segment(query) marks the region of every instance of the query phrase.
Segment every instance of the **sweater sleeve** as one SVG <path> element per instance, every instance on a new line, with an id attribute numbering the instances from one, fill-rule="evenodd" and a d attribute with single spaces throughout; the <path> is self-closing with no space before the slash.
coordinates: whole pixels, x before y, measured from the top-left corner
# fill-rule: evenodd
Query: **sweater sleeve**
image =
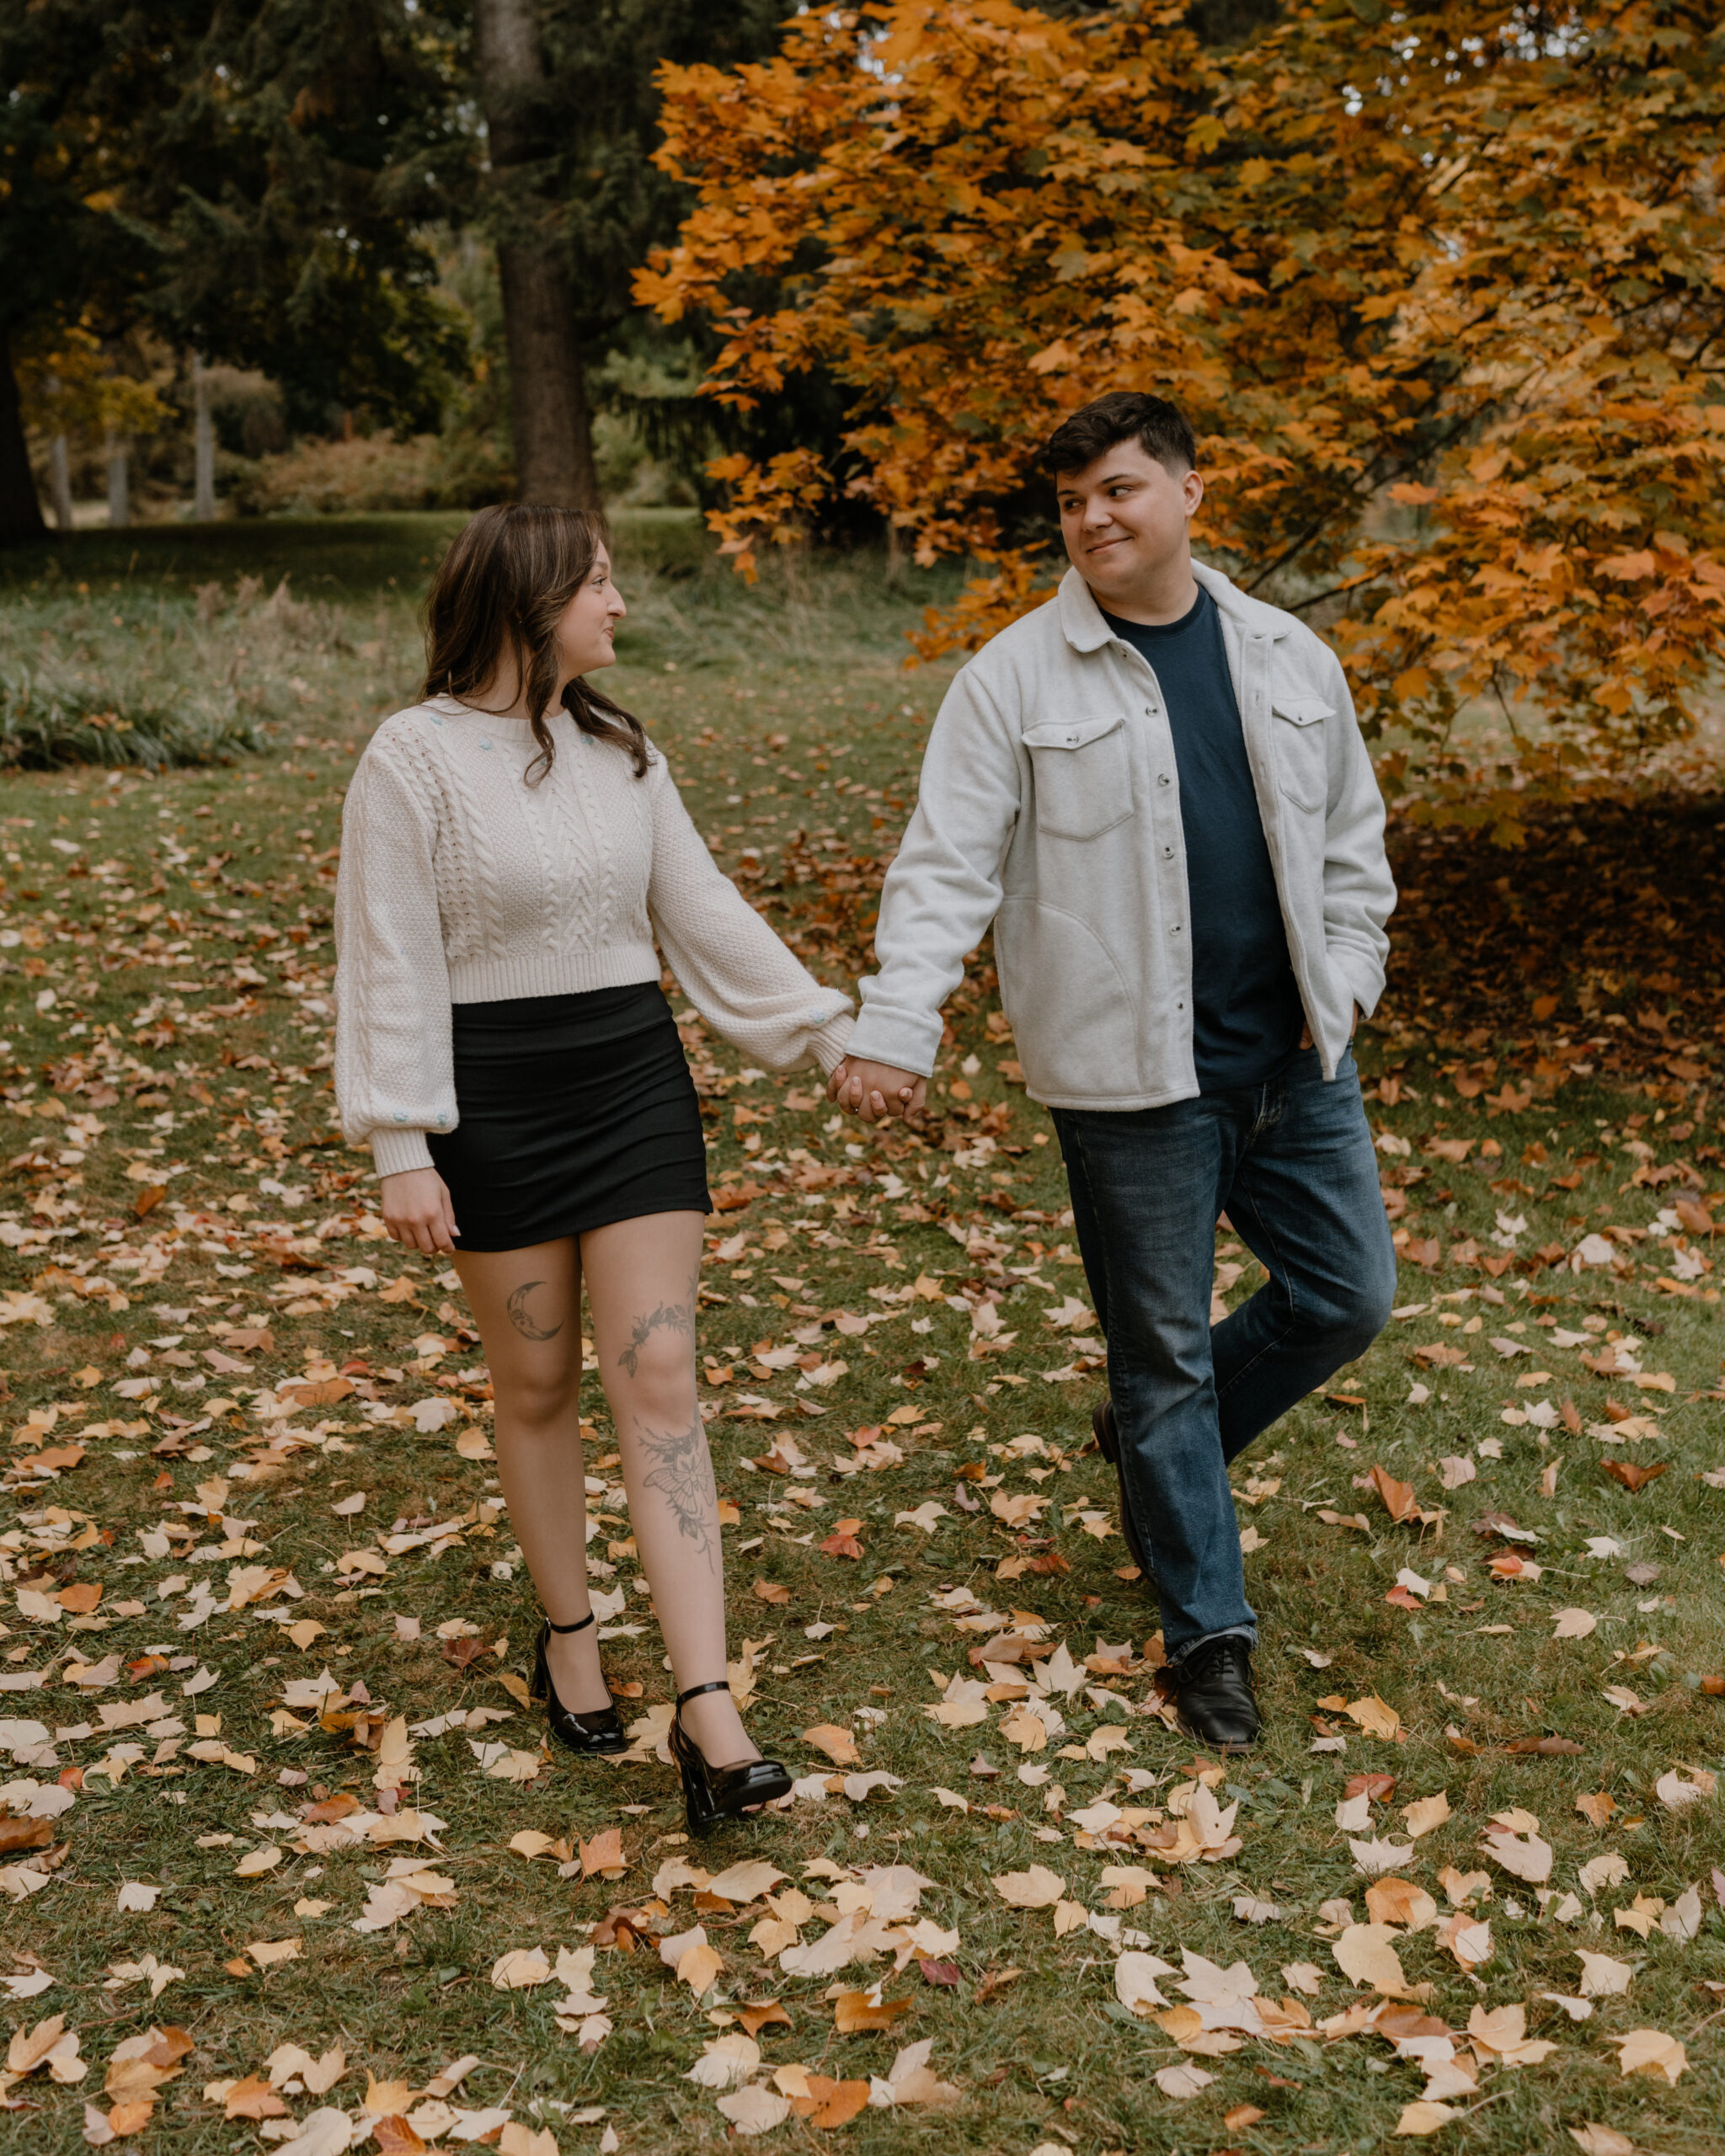
<path id="1" fill-rule="evenodd" d="M 334 1076 L 342 1129 L 350 1143 L 371 1142 L 378 1173 L 387 1174 L 432 1166 L 425 1132 L 452 1130 L 457 1119 L 452 1065 L 451 998 L 433 865 L 434 818 L 398 763 L 373 744 L 359 765 L 344 803 L 335 913 L 337 1016 Z"/>
<path id="2" fill-rule="evenodd" d="M 647 903 L 668 963 L 698 1011 L 724 1038 L 772 1070 L 789 1070 L 812 1059 L 829 1074 L 841 1059 L 853 1021 L 850 1000 L 815 980 L 720 870 L 697 831 L 663 759 L 656 758 L 645 782 L 652 789 L 652 862 Z"/>

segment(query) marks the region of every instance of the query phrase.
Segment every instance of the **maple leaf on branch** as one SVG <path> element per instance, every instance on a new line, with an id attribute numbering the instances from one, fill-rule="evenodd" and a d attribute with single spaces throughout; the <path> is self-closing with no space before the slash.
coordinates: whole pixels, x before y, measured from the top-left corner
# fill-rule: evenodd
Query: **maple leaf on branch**
<path id="1" fill-rule="evenodd" d="M 715 463 L 728 498 L 708 518 L 740 570 L 754 574 L 759 544 L 793 545 L 841 490 L 878 510 L 922 563 L 969 558 L 983 572 L 911 639 L 921 656 L 975 647 L 1048 595 L 1055 579 L 1037 448 L 1074 408 L 1110 388 L 1151 388 L 1181 404 L 1198 430 L 1208 488 L 1195 539 L 1262 595 L 1312 613 L 1343 654 L 1366 732 L 1403 734 L 1395 785 L 1435 778 L 1423 809 L 1438 821 L 1457 813 L 1441 760 L 1457 716 L 1482 700 L 1509 721 L 1527 776 L 1548 794 L 1688 732 L 1725 642 L 1725 407 L 1706 360 L 1725 326 L 1725 218 L 1708 177 L 1721 151 L 1725 86 L 1708 62 L 1712 19 L 1689 0 L 1656 0 L 1627 17 L 1583 0 L 1559 41 L 1531 40 L 1498 8 L 1459 0 L 1416 38 L 1402 9 L 1368 19 L 1298 0 L 1226 51 L 1205 45 L 1185 13 L 1152 7 L 1067 21 L 998 0 L 888 0 L 857 15 L 813 10 L 788 24 L 778 56 L 743 70 L 663 67 L 663 166 L 697 194 L 679 239 L 639 272 L 636 296 L 669 322 L 704 313 L 722 338 L 704 388 L 727 404 L 770 401 L 793 375 L 824 371 L 850 399 L 843 471 L 802 450 Z M 1525 783 L 1492 795 L 1493 835 L 1515 842 Z"/>

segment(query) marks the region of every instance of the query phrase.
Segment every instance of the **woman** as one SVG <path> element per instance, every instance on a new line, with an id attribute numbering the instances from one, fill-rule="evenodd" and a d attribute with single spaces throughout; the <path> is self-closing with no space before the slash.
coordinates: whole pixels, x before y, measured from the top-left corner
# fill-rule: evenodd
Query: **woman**
<path id="1" fill-rule="evenodd" d="M 654 929 L 690 999 L 717 1030 L 769 1067 L 835 1066 L 852 1023 L 848 1001 L 809 975 L 716 867 L 641 725 L 583 678 L 614 663 L 613 632 L 625 613 L 595 517 L 548 507 L 512 505 L 481 510 L 451 546 L 429 595 L 425 699 L 378 727 L 347 793 L 337 904 L 338 1006 L 335 1082 L 344 1130 L 373 1147 L 386 1227 L 405 1248 L 451 1253 L 480 1331 L 495 1392 L 495 1451 L 508 1511 L 544 1609 L 533 1685 L 556 1738 L 578 1753 L 617 1753 L 628 1746 L 601 1668 L 585 1579 L 585 1481 L 579 1437 L 580 1292 L 585 1278 L 597 1361 L 615 1421 L 633 1526 L 680 1693 L 670 1737 L 694 1833 L 787 1792 L 790 1777 L 748 1740 L 725 1682 L 725 1619 L 716 1489 L 696 1390 L 694 1347 L 703 1218 L 709 1209 L 697 1098 L 660 979 Z"/>

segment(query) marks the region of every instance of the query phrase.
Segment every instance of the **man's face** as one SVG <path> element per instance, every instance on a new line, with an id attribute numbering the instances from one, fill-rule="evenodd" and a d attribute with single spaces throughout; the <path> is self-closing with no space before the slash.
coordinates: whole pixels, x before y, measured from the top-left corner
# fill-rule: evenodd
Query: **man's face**
<path id="1" fill-rule="evenodd" d="M 1107 451 L 1078 472 L 1060 474 L 1057 492 L 1062 532 L 1070 560 L 1100 597 L 1130 592 L 1184 557 L 1188 525 L 1202 499 L 1203 482 L 1194 471 L 1176 476 L 1132 440 Z"/>

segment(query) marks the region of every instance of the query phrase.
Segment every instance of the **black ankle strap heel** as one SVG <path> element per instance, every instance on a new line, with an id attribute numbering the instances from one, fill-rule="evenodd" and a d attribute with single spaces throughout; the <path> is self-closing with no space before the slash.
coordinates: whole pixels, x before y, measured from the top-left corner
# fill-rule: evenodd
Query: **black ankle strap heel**
<path id="1" fill-rule="evenodd" d="M 685 1797 L 689 1832 L 697 1838 L 707 1835 L 721 1821 L 788 1795 L 793 1780 L 780 1762 L 763 1758 L 722 1767 L 713 1767 L 681 1726 L 681 1710 L 686 1702 L 708 1694 L 731 1690 L 728 1680 L 715 1680 L 686 1689 L 677 1696 L 668 1743 L 678 1769 Z"/>
<path id="2" fill-rule="evenodd" d="M 730 1689 L 728 1680 L 715 1680 L 686 1689 L 677 1696 L 676 1705 L 678 1710 L 687 1701 L 702 1695 L 719 1691 L 729 1692 Z"/>
<path id="3" fill-rule="evenodd" d="M 615 1755 L 628 1749 L 628 1740 L 612 1704 L 595 1710 L 578 1712 L 563 1706 L 547 1671 L 547 1647 L 552 1634 L 567 1635 L 582 1631 L 595 1624 L 596 1613 L 590 1611 L 588 1615 L 573 1625 L 559 1625 L 545 1620 L 536 1641 L 535 1671 L 530 1696 L 547 1702 L 548 1732 L 566 1748 L 582 1755 Z"/>

